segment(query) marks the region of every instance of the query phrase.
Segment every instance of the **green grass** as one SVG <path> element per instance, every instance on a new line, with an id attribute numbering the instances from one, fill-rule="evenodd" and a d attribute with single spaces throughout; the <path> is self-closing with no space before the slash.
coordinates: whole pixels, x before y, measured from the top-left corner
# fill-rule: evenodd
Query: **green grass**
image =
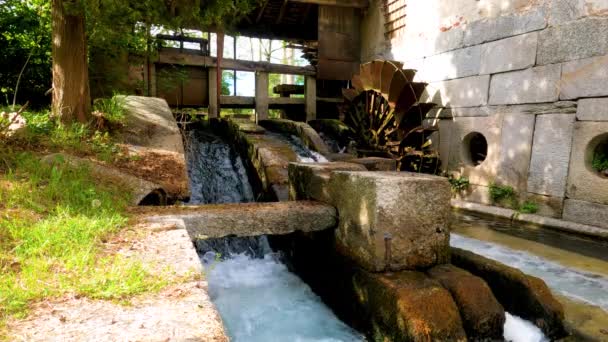
<path id="1" fill-rule="evenodd" d="M 460 176 L 461 177 L 456 178 L 452 176 L 448 176 L 448 180 L 451 186 L 452 192 L 457 193 L 464 191 L 469 187 L 470 183 L 468 178 Z"/>
<path id="2" fill-rule="evenodd" d="M 32 303 L 69 294 L 112 300 L 125 300 L 134 295 L 158 289 L 165 285 L 165 280 L 147 273 L 143 265 L 120 256 L 104 252 L 102 244 L 127 225 L 126 210 L 130 195 L 125 193 L 123 189 L 93 178 L 88 169 L 63 166 L 49 166 L 31 152 L 13 152 L 0 149 L 0 329 L 9 317 L 25 317 Z M 67 141 L 79 136 L 80 132 L 67 131 L 67 136 L 47 135 L 52 139 Z"/>
<path id="3" fill-rule="evenodd" d="M 606 170 L 608 170 L 608 143 L 604 143 L 599 149 L 598 147 L 594 153 L 594 154 L 592 162 L 592 168 L 598 172 L 602 172 Z"/>
<path id="4" fill-rule="evenodd" d="M 527 200 L 529 201 L 525 201 L 519 206 L 518 210 L 520 213 L 533 214 L 537 213 L 539 209 L 539 207 L 537 203 Z"/>

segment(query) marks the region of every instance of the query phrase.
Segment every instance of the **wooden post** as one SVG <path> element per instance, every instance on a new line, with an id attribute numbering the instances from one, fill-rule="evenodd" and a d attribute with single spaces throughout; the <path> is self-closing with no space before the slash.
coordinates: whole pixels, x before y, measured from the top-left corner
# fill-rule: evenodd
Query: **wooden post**
<path id="1" fill-rule="evenodd" d="M 268 119 L 269 103 L 268 92 L 269 82 L 268 73 L 262 72 L 256 72 L 255 79 L 255 102 L 256 118 L 256 122 Z"/>
<path id="2" fill-rule="evenodd" d="M 317 102 L 316 89 L 316 78 L 311 76 L 306 76 L 305 83 L 305 102 L 306 122 L 316 119 Z"/>
<path id="3" fill-rule="evenodd" d="M 217 117 L 221 116 L 221 95 L 222 87 L 221 83 L 222 79 L 222 70 L 221 65 L 223 57 L 224 45 L 224 32 L 217 32 L 217 59 L 216 82 L 216 99 Z"/>
<path id="4" fill-rule="evenodd" d="M 153 61 L 150 63 L 149 70 L 149 96 L 153 97 L 157 97 L 157 88 L 156 69 L 156 65 Z"/>
<path id="5" fill-rule="evenodd" d="M 217 68 L 208 68 L 208 85 L 209 85 L 208 89 L 209 97 L 208 118 L 218 118 L 218 108 L 217 85 L 216 81 L 217 79 Z"/>

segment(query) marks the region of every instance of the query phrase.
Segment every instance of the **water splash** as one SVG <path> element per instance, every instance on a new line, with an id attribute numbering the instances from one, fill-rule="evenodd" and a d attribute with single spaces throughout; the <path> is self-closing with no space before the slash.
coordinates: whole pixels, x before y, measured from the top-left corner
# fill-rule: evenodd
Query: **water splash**
<path id="1" fill-rule="evenodd" d="M 469 238 L 453 233 L 451 233 L 451 246 L 468 250 L 518 269 L 526 273 L 543 279 L 551 289 L 568 297 L 593 305 L 600 306 L 603 310 L 608 311 L 608 279 L 600 275 L 580 271 L 525 252 L 508 248 L 492 243 Z"/>
<path id="2" fill-rule="evenodd" d="M 540 329 L 530 322 L 522 319 L 520 317 L 512 315 L 506 312 L 506 320 L 504 326 L 504 331 L 503 336 L 505 341 L 514 342 L 548 342 L 549 340 L 542 332 Z"/>
<path id="3" fill-rule="evenodd" d="M 223 318 L 232 341 L 239 342 L 281 342 L 285 341 L 304 342 L 348 342 L 365 341 L 364 336 L 358 333 L 338 319 L 300 278 L 288 271 L 287 267 L 272 253 L 257 259 L 241 254 L 220 262 L 207 265 L 210 295 Z"/>
<path id="4" fill-rule="evenodd" d="M 291 148 L 298 156 L 298 161 L 304 163 L 323 163 L 330 162 L 323 155 L 319 153 L 308 148 L 300 138 L 294 135 L 284 135 L 277 133 L 266 133 L 287 143 Z"/>

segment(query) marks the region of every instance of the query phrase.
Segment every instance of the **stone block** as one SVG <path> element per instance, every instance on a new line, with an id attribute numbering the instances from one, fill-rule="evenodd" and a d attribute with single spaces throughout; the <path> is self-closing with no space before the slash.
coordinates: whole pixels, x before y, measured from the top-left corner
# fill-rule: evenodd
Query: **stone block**
<path id="1" fill-rule="evenodd" d="M 488 91 L 490 80 L 490 75 L 484 76 L 477 76 L 434 83 L 430 84 L 427 89 L 432 102 L 444 107 L 473 107 L 486 105 L 488 98 Z"/>
<path id="2" fill-rule="evenodd" d="M 608 56 L 603 56 L 599 57 L 595 57 L 569 62 L 562 64 L 561 88 L 560 99 L 568 100 L 569 99 L 576 99 L 582 97 L 593 97 L 608 96 L 608 87 L 604 86 L 608 83 Z"/>
<path id="3" fill-rule="evenodd" d="M 564 198 L 562 197 L 554 197 L 528 193 L 525 197 L 525 200 L 530 201 L 538 205 L 538 211 L 532 214 L 548 217 L 557 218 L 561 218 L 563 210 Z"/>
<path id="4" fill-rule="evenodd" d="M 608 98 L 592 98 L 588 99 L 582 99 L 578 101 L 577 115 L 576 116 L 578 121 L 608 121 Z"/>
<path id="5" fill-rule="evenodd" d="M 559 0 L 557 1 L 551 1 L 549 5 L 549 26 L 555 26 L 578 19 L 585 15 L 585 0 Z"/>
<path id="6" fill-rule="evenodd" d="M 439 33 L 434 42 L 434 47 L 432 50 L 435 54 L 458 49 L 463 47 L 464 31 L 462 28 L 452 28 L 452 29 Z"/>
<path id="7" fill-rule="evenodd" d="M 608 19 L 600 19 L 594 18 L 570 22 L 562 25 L 549 28 L 540 32 L 539 36 L 537 58 L 537 65 L 543 65 L 563 62 L 603 55 L 608 53 Z"/>
<path id="8" fill-rule="evenodd" d="M 608 229 L 608 205 L 604 205 L 585 201 L 570 199 L 566 199 L 564 206 L 563 219 L 570 221 L 584 224 Z"/>
<path id="9" fill-rule="evenodd" d="M 345 255 L 369 271 L 376 272 L 395 270 L 425 268 L 446 262 L 448 258 L 447 253 L 449 246 L 450 186 L 446 178 L 407 172 L 360 172 L 336 171 L 330 175 L 330 192 L 332 203 L 339 212 L 339 227 L 336 233 L 337 248 Z"/>
<path id="10" fill-rule="evenodd" d="M 571 114 L 546 114 L 548 115 L 537 115 L 532 150 L 532 154 L 528 179 L 528 192 L 557 197 L 564 197 L 571 149 L 572 138 L 575 115 Z"/>
<path id="11" fill-rule="evenodd" d="M 526 114 L 505 114 L 503 117 L 500 141 L 499 171 L 497 173 L 496 181 L 502 185 L 507 185 L 513 187 L 518 192 L 522 193 L 526 191 L 529 166 L 532 152 L 532 145 L 535 123 L 535 116 Z"/>
<path id="12" fill-rule="evenodd" d="M 572 142 L 572 153 L 570 159 L 567 190 L 567 198 L 598 203 L 608 205 L 608 178 L 603 177 L 591 167 L 595 149 L 600 142 L 604 139 L 608 139 L 608 122 L 576 122 L 574 125 L 574 136 Z"/>
<path id="13" fill-rule="evenodd" d="M 550 339 L 555 340 L 563 337 L 567 334 L 563 324 L 564 316 L 563 307 L 552 294 L 549 288 L 541 279 L 527 275 L 519 270 L 468 251 L 456 248 L 451 248 L 452 254 L 452 263 L 456 266 L 464 269 L 485 280 L 498 300 L 502 304 L 506 311 L 531 321 L 540 328 Z"/>
<path id="14" fill-rule="evenodd" d="M 397 171 L 397 163 L 395 159 L 374 157 L 369 157 L 365 158 L 360 158 L 349 160 L 349 162 L 362 165 L 369 171 Z"/>
<path id="15" fill-rule="evenodd" d="M 471 184 L 466 190 L 456 194 L 455 198 L 462 201 L 478 203 L 488 205 L 494 205 L 494 204 L 490 196 L 489 190 L 489 186 L 483 186 Z"/>
<path id="16" fill-rule="evenodd" d="M 504 39 L 498 41 L 487 43 L 481 46 L 481 59 L 480 74 L 491 74 L 508 71 L 523 69 L 531 67 L 535 65 L 538 33 L 535 32 Z"/>
<path id="17" fill-rule="evenodd" d="M 550 65 L 518 71 L 493 75 L 490 86 L 489 103 L 493 105 L 510 104 L 538 103 L 547 102 L 554 102 L 558 100 L 560 75 L 561 69 L 560 65 Z"/>
<path id="18" fill-rule="evenodd" d="M 515 13 L 508 15 L 500 16 L 493 18 L 475 21 L 468 25 L 464 37 L 464 46 L 478 45 L 482 43 L 539 30 L 547 27 L 546 12 L 544 6 L 540 6 L 535 9 L 524 13 Z"/>
<path id="19" fill-rule="evenodd" d="M 442 286 L 450 292 L 459 309 L 468 340 L 501 340 L 503 336 L 503 328 L 505 320 L 505 313 L 501 304 L 497 301 L 488 285 L 480 278 L 460 268 L 448 264 L 436 266 L 426 272 L 432 278 L 440 282 Z"/>
<path id="20" fill-rule="evenodd" d="M 333 200 L 330 195 L 329 190 L 329 183 L 331 171 L 368 171 L 363 165 L 344 162 L 333 162 L 329 163 L 290 163 L 288 172 L 289 176 L 289 200 L 307 200 L 311 199 L 332 204 Z"/>
<path id="21" fill-rule="evenodd" d="M 495 179 L 499 165 L 500 160 L 501 132 L 503 118 L 501 114 L 487 117 L 462 117 L 454 118 L 453 125 L 450 135 L 449 149 L 448 158 L 441 157 L 448 160 L 448 169 L 453 172 L 457 172 L 460 176 L 467 177 L 471 184 L 487 186 Z M 474 165 L 470 159 L 470 147 L 467 143 L 467 137 L 474 133 L 480 133 L 486 139 L 487 145 L 487 150 L 486 159 L 478 165 Z"/>
<path id="22" fill-rule="evenodd" d="M 419 73 L 420 79 L 424 80 L 427 82 L 432 82 L 478 75 L 480 69 L 481 59 L 480 61 L 481 51 L 480 46 L 475 46 L 443 53 L 429 57 L 424 60 L 424 65 L 422 69 Z"/>

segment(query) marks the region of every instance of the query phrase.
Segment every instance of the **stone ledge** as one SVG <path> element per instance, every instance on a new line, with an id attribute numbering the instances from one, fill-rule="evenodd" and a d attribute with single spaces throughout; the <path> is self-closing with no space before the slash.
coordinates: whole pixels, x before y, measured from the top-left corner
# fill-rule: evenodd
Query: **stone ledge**
<path id="1" fill-rule="evenodd" d="M 495 217 L 511 221 L 534 226 L 538 226 L 556 230 L 571 234 L 597 238 L 608 241 L 608 229 L 572 222 L 560 219 L 551 218 L 533 214 L 522 214 L 514 210 L 475 203 L 462 201 L 453 199 L 451 202 L 452 208 L 466 211 L 486 216 Z"/>

